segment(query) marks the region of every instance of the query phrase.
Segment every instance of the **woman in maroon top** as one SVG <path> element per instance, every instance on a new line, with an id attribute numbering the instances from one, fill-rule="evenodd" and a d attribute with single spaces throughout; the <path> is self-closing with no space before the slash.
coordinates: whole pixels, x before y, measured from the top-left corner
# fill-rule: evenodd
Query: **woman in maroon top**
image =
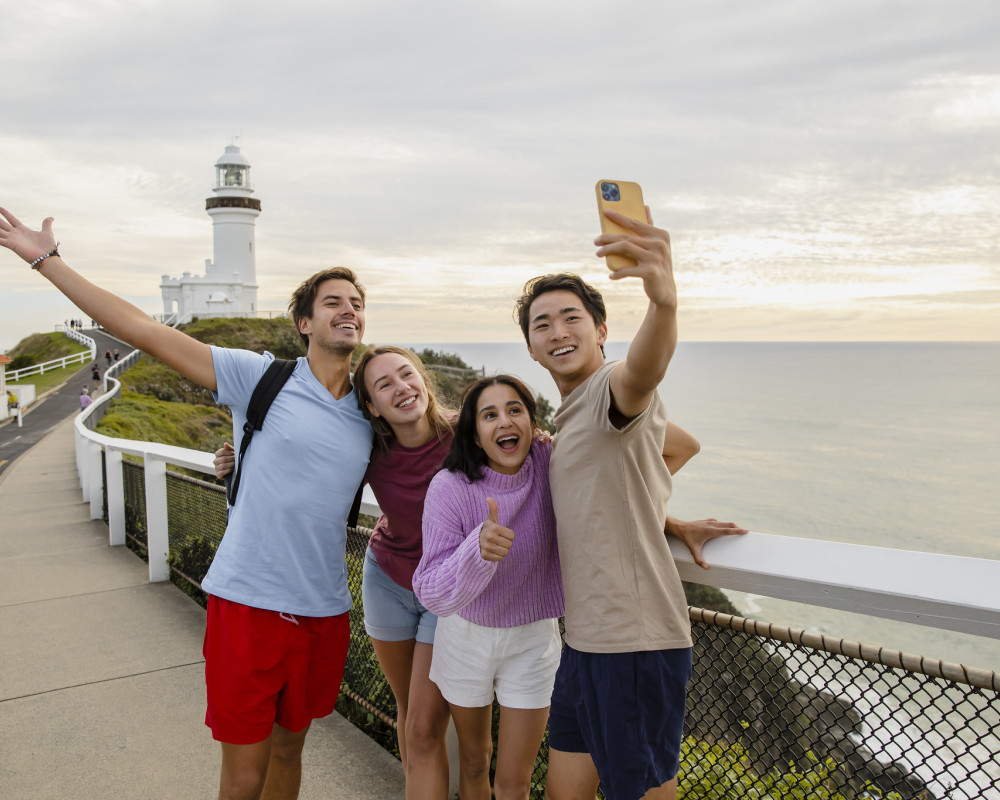
<path id="1" fill-rule="evenodd" d="M 451 444 L 455 413 L 442 407 L 431 387 L 431 382 L 418 357 L 407 349 L 386 345 L 370 348 L 360 359 L 354 371 L 354 387 L 361 407 L 375 430 L 375 442 L 366 478 L 384 514 L 377 521 L 365 558 L 362 592 L 365 612 L 365 627 L 397 702 L 397 736 L 406 774 L 406 798 L 446 798 L 448 787 L 448 765 L 445 737 L 449 716 L 448 706 L 429 674 L 436 617 L 418 602 L 412 588 L 412 577 L 422 554 L 422 522 L 424 498 L 432 477 L 440 470 Z"/>

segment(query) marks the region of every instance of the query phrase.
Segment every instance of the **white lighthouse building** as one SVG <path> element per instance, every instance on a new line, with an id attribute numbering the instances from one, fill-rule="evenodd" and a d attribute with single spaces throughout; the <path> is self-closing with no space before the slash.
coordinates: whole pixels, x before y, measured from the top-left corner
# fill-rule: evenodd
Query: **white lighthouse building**
<path id="1" fill-rule="evenodd" d="M 249 162 L 236 145 L 228 145 L 216 164 L 215 196 L 206 199 L 206 211 L 213 221 L 214 259 L 206 259 L 204 277 L 185 272 L 178 278 L 163 275 L 161 286 L 165 319 L 183 323 L 195 317 L 251 316 L 258 310 L 255 262 L 255 221 L 260 212 L 260 201 L 252 197 Z"/>

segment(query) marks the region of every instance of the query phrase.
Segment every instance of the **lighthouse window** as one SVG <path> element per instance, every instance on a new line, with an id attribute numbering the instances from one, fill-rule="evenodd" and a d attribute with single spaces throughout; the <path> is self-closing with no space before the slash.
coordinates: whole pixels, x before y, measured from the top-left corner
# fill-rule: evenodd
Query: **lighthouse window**
<path id="1" fill-rule="evenodd" d="M 243 186 L 243 177 L 241 168 L 237 166 L 225 166 L 224 183 L 227 186 Z"/>

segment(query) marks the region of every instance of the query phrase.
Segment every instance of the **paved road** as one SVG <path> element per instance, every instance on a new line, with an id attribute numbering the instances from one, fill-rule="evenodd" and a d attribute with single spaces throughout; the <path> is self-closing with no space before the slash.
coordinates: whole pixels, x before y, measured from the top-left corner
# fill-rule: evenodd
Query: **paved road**
<path id="1" fill-rule="evenodd" d="M 38 442 L 59 423 L 80 410 L 79 399 L 81 389 L 85 384 L 93 393 L 93 384 L 91 378 L 91 366 L 89 362 L 62 385 L 24 411 L 22 428 L 18 428 L 15 421 L 0 426 L 0 474 L 6 469 L 22 454 Z M 131 352 L 134 348 L 98 330 L 84 330 L 85 335 L 93 337 L 97 345 L 98 361 L 103 376 L 106 365 L 103 355 L 106 349 L 118 349 L 121 358 Z"/>

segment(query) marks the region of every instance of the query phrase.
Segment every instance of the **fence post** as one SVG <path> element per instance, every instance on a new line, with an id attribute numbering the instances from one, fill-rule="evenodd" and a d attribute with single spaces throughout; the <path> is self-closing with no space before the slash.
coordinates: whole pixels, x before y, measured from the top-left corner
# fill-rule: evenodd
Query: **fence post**
<path id="1" fill-rule="evenodd" d="M 98 444 L 92 443 L 88 449 L 87 500 L 90 504 L 90 519 L 98 519 L 103 517 L 103 490 L 102 447 Z"/>
<path id="2" fill-rule="evenodd" d="M 109 545 L 113 546 L 124 545 L 126 540 L 124 485 L 123 472 L 123 455 L 121 451 L 109 446 L 105 448 L 106 489 L 107 497 L 109 536 Z"/>
<path id="3" fill-rule="evenodd" d="M 86 454 L 89 443 L 86 437 L 82 436 L 74 423 L 75 431 L 75 439 L 76 465 L 78 473 L 80 487 L 84 495 L 83 499 L 86 501 L 86 489 L 87 485 L 86 478 L 87 465 L 86 458 Z"/>
<path id="4" fill-rule="evenodd" d="M 169 579 L 169 569 L 168 558 L 169 550 L 166 479 L 166 462 L 150 453 L 144 453 L 144 474 L 146 505 L 147 548 L 150 582 L 160 582 Z"/>

